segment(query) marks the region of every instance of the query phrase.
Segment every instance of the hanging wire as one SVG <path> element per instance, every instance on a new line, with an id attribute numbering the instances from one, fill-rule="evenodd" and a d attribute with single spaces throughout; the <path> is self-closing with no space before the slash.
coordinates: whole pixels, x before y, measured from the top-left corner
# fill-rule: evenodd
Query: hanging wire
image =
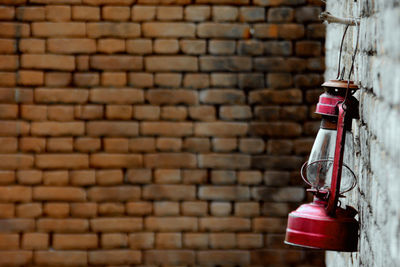
<path id="1" fill-rule="evenodd" d="M 341 41 L 339 56 L 339 59 L 337 71 L 337 75 L 336 79 L 339 79 L 340 73 L 341 60 L 342 50 L 344 42 L 344 39 L 346 35 L 348 29 L 350 25 L 348 24 L 347 24 L 344 31 Z"/>

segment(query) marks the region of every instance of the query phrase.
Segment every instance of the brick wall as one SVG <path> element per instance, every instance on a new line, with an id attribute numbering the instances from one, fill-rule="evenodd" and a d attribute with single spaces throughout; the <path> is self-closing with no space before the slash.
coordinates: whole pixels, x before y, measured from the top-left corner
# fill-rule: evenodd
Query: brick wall
<path id="1" fill-rule="evenodd" d="M 371 266 L 377 267 L 394 266 L 400 266 L 400 167 L 399 162 L 400 150 L 399 143 L 400 129 L 399 125 L 400 117 L 399 109 L 400 99 L 399 89 L 400 85 L 400 48 L 399 44 L 400 34 L 400 11 L 399 2 L 395 0 L 357 1 L 342 0 L 338 1 L 329 0 L 327 6 L 328 11 L 338 16 L 345 17 L 361 17 L 360 34 L 360 50 L 356 56 L 354 80 L 360 84 L 361 90 L 357 93 L 357 97 L 360 101 L 360 120 L 353 122 L 354 141 L 347 157 L 358 178 L 358 186 L 344 202 L 349 203 L 359 211 L 360 232 L 358 253 L 341 253 L 331 252 L 327 253 L 327 266 Z M 325 75 L 327 79 L 335 77 L 340 40 L 337 38 L 343 34 L 344 26 L 332 24 L 327 27 L 327 71 Z M 350 66 L 350 55 L 353 51 L 357 35 L 355 30 L 350 29 L 350 34 L 345 43 L 345 65 Z"/>
<path id="2" fill-rule="evenodd" d="M 322 266 L 322 254 L 283 246 L 287 214 L 306 198 L 298 170 L 309 151 L 319 124 L 312 112 L 323 78 L 324 64 L 323 51 L 324 27 L 316 20 L 323 4 L 315 0 L 0 0 L 0 248 L 0 265 L 75 266 L 83 265 L 204 266 Z"/>

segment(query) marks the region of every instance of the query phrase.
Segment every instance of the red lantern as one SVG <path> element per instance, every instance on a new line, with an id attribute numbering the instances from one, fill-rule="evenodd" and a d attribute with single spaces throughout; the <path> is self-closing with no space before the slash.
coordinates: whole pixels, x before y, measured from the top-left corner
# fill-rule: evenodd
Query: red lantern
<path id="1" fill-rule="evenodd" d="M 343 164 L 343 157 L 346 135 L 346 131 L 350 129 L 352 119 L 358 117 L 358 101 L 352 95 L 358 88 L 353 82 L 340 80 L 331 80 L 323 84 L 325 91 L 320 98 L 315 112 L 322 115 L 321 126 L 314 144 L 308 161 L 303 166 L 301 172 L 303 178 L 312 188 L 308 190 L 314 194 L 314 202 L 302 205 L 296 210 L 290 213 L 286 233 L 285 243 L 297 246 L 327 250 L 346 251 L 356 251 L 358 239 L 358 223 L 354 216 L 358 213 L 353 207 L 347 206 L 343 208 L 338 205 L 339 199 L 346 192 L 352 189 L 356 185 L 355 175 L 347 165 Z"/>

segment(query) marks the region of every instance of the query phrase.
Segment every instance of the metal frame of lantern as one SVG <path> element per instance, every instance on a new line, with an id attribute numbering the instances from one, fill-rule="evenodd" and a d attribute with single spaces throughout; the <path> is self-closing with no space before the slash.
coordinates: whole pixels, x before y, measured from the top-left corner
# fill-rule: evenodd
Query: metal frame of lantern
<path id="1" fill-rule="evenodd" d="M 345 191 L 351 190 L 355 185 L 355 175 L 347 165 L 343 164 L 343 160 L 346 132 L 350 129 L 352 118 L 358 118 L 358 101 L 351 95 L 359 88 L 350 79 L 354 64 L 355 55 L 357 50 L 359 33 L 359 26 L 358 28 L 356 48 L 353 55 L 351 68 L 349 72 L 348 80 L 343 80 L 344 70 L 343 68 L 341 80 L 339 79 L 341 54 L 343 45 L 343 41 L 349 25 L 347 25 L 344 32 L 341 44 L 339 56 L 338 73 L 336 80 L 331 80 L 322 84 L 326 92 L 320 96 L 316 109 L 316 113 L 322 115 L 321 128 L 336 131 L 334 154 L 333 158 L 326 158 L 311 162 L 306 162 L 303 166 L 301 172 L 302 177 L 308 185 L 314 185 L 308 179 L 306 172 L 310 165 L 315 164 L 320 168 L 322 162 L 328 162 L 333 161 L 332 173 L 324 173 L 317 169 L 316 176 L 317 186 L 306 191 L 313 193 L 314 199 L 312 203 L 304 204 L 294 211 L 289 214 L 285 240 L 286 244 L 303 247 L 319 249 L 351 252 L 357 251 L 359 226 L 358 221 L 354 218 L 357 212 L 353 207 L 349 206 L 343 208 L 338 205 L 339 199 Z M 354 183 L 346 190 L 340 193 L 343 166 L 348 169 L 350 174 L 354 179 Z M 318 176 L 322 173 L 326 175 L 330 175 L 330 188 L 320 188 Z"/>

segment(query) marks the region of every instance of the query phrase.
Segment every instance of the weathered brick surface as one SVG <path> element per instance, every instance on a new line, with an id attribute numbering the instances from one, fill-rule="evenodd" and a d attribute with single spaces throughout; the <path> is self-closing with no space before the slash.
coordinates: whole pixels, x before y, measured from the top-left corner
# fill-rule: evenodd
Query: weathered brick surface
<path id="1" fill-rule="evenodd" d="M 289 250 L 282 244 L 286 213 L 306 197 L 296 172 L 306 158 L 319 125 L 318 118 L 312 114 L 322 81 L 325 28 L 316 17 L 323 8 L 321 1 L 287 0 L 0 0 L 0 266 L 237 266 L 318 266 L 321 261 L 307 259 L 306 252 Z"/>

